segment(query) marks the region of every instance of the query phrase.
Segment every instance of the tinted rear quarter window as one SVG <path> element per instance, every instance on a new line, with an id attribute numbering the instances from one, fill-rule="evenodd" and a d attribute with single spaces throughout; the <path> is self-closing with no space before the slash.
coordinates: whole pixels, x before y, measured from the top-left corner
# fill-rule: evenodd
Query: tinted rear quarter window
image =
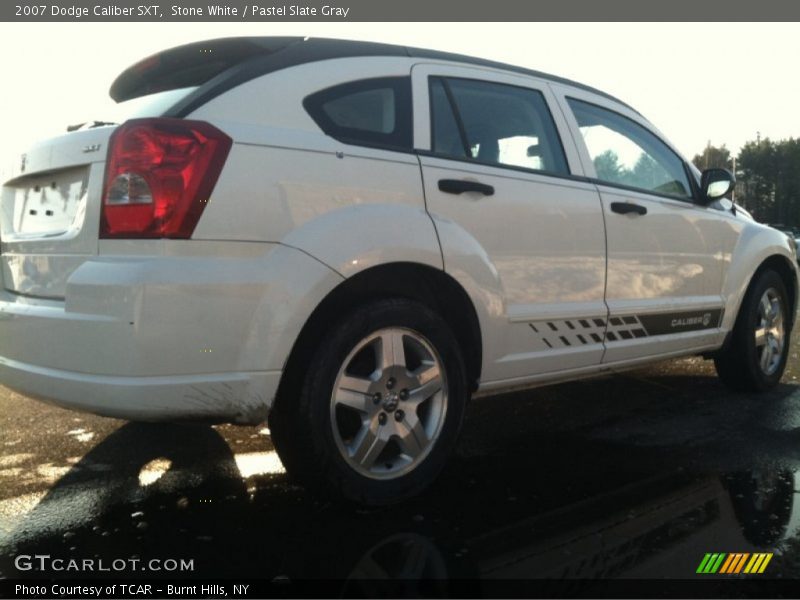
<path id="1" fill-rule="evenodd" d="M 392 77 L 354 81 L 331 87 L 306 97 L 303 103 L 308 113 L 326 134 L 344 143 L 397 150 L 411 151 L 412 147 L 411 83 L 409 77 Z"/>

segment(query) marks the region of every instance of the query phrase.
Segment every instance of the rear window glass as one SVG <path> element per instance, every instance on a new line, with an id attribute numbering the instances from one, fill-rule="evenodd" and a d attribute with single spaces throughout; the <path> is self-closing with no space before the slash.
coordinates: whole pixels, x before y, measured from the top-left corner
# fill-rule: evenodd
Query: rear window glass
<path id="1" fill-rule="evenodd" d="M 196 87 L 187 87 L 148 95 L 118 103 L 109 106 L 106 116 L 108 120 L 119 123 L 129 119 L 161 116 L 181 100 L 198 88 Z"/>
<path id="2" fill-rule="evenodd" d="M 161 117 L 180 101 L 197 89 L 196 87 L 187 87 L 148 95 L 117 103 L 108 98 L 86 105 L 82 113 L 77 114 L 64 124 L 67 131 L 73 131 L 102 126 L 121 124 L 130 119 L 140 118 Z"/>
<path id="3" fill-rule="evenodd" d="M 344 143 L 394 149 L 410 150 L 412 146 L 412 127 L 410 79 L 406 77 L 393 77 L 362 80 L 343 84 L 326 89 L 309 96 L 304 101 L 304 106 L 309 114 L 325 133 Z"/>

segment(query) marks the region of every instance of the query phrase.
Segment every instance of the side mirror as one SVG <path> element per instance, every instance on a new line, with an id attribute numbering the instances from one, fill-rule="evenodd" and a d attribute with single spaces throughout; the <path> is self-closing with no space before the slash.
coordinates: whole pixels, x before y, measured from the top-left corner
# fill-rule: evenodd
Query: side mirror
<path id="1" fill-rule="evenodd" d="M 706 204 L 723 197 L 731 191 L 735 184 L 735 178 L 733 174 L 726 169 L 718 168 L 713 168 L 703 171 L 701 179 L 701 193 Z"/>

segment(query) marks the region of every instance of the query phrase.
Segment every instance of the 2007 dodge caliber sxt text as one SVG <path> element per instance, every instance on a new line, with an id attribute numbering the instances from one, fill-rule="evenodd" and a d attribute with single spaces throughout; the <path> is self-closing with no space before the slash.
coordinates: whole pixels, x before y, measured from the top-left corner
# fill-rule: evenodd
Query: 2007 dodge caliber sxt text
<path id="1" fill-rule="evenodd" d="M 484 60 L 412 48 L 324 39 L 230 38 L 169 49 L 125 70 L 110 87 L 123 117 L 118 125 L 97 121 L 29 149 L 3 188 L 1 213 L 0 382 L 24 393 L 76 409 L 136 420 L 194 419 L 256 423 L 268 419 L 275 446 L 290 475 L 309 486 L 367 504 L 390 503 L 416 494 L 433 480 L 454 446 L 469 395 L 582 377 L 676 356 L 702 354 L 713 359 L 724 383 L 754 393 L 775 386 L 783 373 L 798 295 L 795 241 L 753 219 L 724 197 L 733 187 L 733 175 L 718 168 L 700 173 L 638 112 L 607 94 L 564 79 Z"/>

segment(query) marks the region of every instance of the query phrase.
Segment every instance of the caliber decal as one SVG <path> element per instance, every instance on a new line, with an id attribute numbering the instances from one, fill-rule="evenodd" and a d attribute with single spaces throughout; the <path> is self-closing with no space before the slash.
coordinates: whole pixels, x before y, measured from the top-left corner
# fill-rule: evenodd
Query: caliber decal
<path id="1" fill-rule="evenodd" d="M 720 327 L 723 312 L 720 308 L 700 311 L 686 311 L 682 312 L 639 316 L 635 315 L 615 316 L 610 318 L 591 316 L 576 319 L 535 321 L 528 324 L 530 328 L 538 337 L 546 348 L 552 349 L 622 341 L 658 335 L 672 334 Z"/>
<path id="2" fill-rule="evenodd" d="M 661 335 L 719 327 L 722 315 L 722 309 L 709 309 L 709 310 L 647 315 L 640 316 L 640 320 L 645 327 L 649 335 Z"/>

